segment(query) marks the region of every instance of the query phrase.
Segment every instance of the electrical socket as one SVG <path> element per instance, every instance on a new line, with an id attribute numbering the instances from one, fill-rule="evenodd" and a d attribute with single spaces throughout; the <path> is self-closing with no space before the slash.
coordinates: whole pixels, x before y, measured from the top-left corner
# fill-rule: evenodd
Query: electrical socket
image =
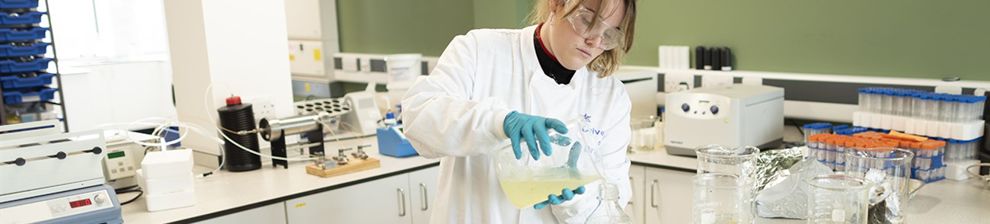
<path id="1" fill-rule="evenodd" d="M 670 93 L 688 90 L 694 88 L 694 75 L 687 73 L 668 73 L 664 75 L 664 92 Z"/>
<path id="2" fill-rule="evenodd" d="M 252 98 L 249 102 L 253 104 L 253 110 L 255 117 L 255 119 L 260 121 L 263 118 L 273 119 L 277 118 L 277 115 L 275 107 L 271 99 L 267 97 L 262 96 Z"/>

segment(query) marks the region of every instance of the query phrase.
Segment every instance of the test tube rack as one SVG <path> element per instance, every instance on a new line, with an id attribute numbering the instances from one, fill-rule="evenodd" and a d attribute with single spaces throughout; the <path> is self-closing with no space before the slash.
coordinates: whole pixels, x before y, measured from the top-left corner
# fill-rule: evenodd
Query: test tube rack
<path id="1" fill-rule="evenodd" d="M 936 93 L 907 89 L 881 88 L 860 88 L 859 93 L 859 110 L 853 114 L 853 124 L 857 126 L 883 130 L 894 130 L 912 134 L 945 139 L 952 139 L 962 141 L 968 141 L 980 138 L 984 135 L 986 122 L 983 118 L 986 105 L 986 96 L 959 95 Z"/>
<path id="2" fill-rule="evenodd" d="M 6 63 L 0 68 L 3 72 L 0 77 L 17 77 L 26 73 L 32 73 L 43 74 L 33 77 L 26 77 L 7 80 L 0 90 L 0 126 L 42 120 L 61 120 L 63 130 L 68 131 L 68 124 L 65 110 L 61 76 L 56 48 L 54 31 L 51 27 L 52 22 L 51 13 L 39 11 L 41 9 L 48 10 L 48 0 L 11 1 L 0 0 L 0 11 L 5 19 L 0 20 L 0 27 L 5 28 L 0 34 L 4 47 L 0 58 Z M 36 111 L 30 110 L 26 112 L 29 116 L 18 115 L 16 111 L 24 109 L 26 104 L 43 104 L 44 111 Z M 49 61 L 55 64 L 53 74 L 47 74 Z M 33 102 L 21 101 L 30 97 Z M 13 101 L 6 100 L 8 94 Z M 46 24 L 50 27 L 41 27 Z M 54 110 L 53 105 L 59 108 Z M 51 76 L 45 77 L 44 73 Z M 40 87 L 39 83 L 45 84 Z M 30 59 L 26 61 L 17 61 Z"/>

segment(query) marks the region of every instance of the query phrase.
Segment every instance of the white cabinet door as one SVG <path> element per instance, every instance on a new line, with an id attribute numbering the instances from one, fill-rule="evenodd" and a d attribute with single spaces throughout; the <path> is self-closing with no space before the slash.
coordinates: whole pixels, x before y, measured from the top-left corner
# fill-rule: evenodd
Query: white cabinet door
<path id="1" fill-rule="evenodd" d="M 286 208 L 288 216 L 288 222 L 292 224 L 309 223 L 350 223 L 381 224 L 412 223 L 411 210 L 414 206 L 410 203 L 409 198 L 416 191 L 411 191 L 408 187 L 408 174 L 400 174 L 394 176 L 307 196 L 286 201 Z"/>
<path id="2" fill-rule="evenodd" d="M 624 210 L 628 213 L 633 220 L 633 223 L 640 224 L 645 224 L 644 206 L 644 202 L 646 198 L 644 184 L 646 180 L 645 167 L 634 165 L 630 167 L 630 180 L 632 188 L 632 199 Z"/>
<path id="3" fill-rule="evenodd" d="M 439 173 L 438 166 L 429 168 L 413 172 L 409 174 L 409 186 L 411 197 L 411 202 L 408 206 L 412 214 L 412 224 L 428 224 L 436 196 L 437 184 Z"/>
<path id="4" fill-rule="evenodd" d="M 206 220 L 198 223 L 213 224 L 285 224 L 286 222 L 285 204 L 281 202 L 240 212 Z"/>
<path id="5" fill-rule="evenodd" d="M 693 180 L 694 172 L 687 172 L 674 170 L 654 168 L 646 168 L 646 199 L 645 214 L 646 223 L 670 223 L 674 224 L 691 223 L 692 221 Z"/>

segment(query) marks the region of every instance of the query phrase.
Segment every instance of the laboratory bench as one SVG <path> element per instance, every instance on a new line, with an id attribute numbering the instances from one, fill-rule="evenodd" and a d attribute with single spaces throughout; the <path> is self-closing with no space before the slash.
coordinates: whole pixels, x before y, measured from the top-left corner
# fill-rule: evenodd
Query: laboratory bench
<path id="1" fill-rule="evenodd" d="M 142 198 L 122 207 L 125 223 L 186 223 L 190 222 L 219 223 L 398 223 L 420 224 L 428 223 L 432 203 L 431 198 L 436 195 L 437 167 L 440 161 L 421 157 L 395 158 L 378 155 L 374 137 L 356 140 L 363 144 L 374 144 L 370 154 L 382 160 L 380 168 L 329 178 L 322 178 L 306 174 L 304 169 L 305 163 L 291 163 L 288 169 L 267 167 L 257 170 L 239 173 L 222 172 L 195 181 L 196 202 L 195 206 L 155 212 L 147 212 Z M 661 146 L 654 150 L 630 153 L 630 178 L 633 184 L 633 199 L 627 208 L 634 211 L 636 223 L 691 223 L 693 179 L 696 165 L 695 158 L 668 155 Z M 945 180 L 925 185 L 911 201 L 907 213 L 907 220 L 912 223 L 986 223 L 990 215 L 990 189 L 985 188 L 978 180 L 965 181 Z M 757 223 L 804 223 L 805 220 L 759 219 Z M 125 200 L 132 195 L 121 195 Z"/>

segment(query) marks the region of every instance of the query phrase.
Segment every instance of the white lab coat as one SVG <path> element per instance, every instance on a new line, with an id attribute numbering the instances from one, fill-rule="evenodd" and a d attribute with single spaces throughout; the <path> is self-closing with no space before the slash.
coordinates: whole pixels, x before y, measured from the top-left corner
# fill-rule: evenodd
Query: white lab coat
<path id="1" fill-rule="evenodd" d="M 503 126 L 504 117 L 512 111 L 583 123 L 584 128 L 570 129 L 570 133 L 583 132 L 594 139 L 584 142 L 604 151 L 604 176 L 620 188 L 620 205 L 624 205 L 631 199 L 631 188 L 628 175 L 630 163 L 625 153 L 630 137 L 629 119 L 631 108 L 630 98 L 619 80 L 611 77 L 601 78 L 584 68 L 577 71 L 569 85 L 560 85 L 543 73 L 536 56 L 533 40 L 535 25 L 518 30 L 479 29 L 455 37 L 444 51 L 432 73 L 412 86 L 402 102 L 404 131 L 414 147 L 423 156 L 429 158 L 441 158 L 438 195 L 430 223 L 583 223 L 598 203 L 599 183 L 586 184 L 586 193 L 562 204 L 539 210 L 531 208 L 517 209 L 509 201 L 502 191 L 497 178 L 494 158 L 496 150 L 510 150 Z"/>

